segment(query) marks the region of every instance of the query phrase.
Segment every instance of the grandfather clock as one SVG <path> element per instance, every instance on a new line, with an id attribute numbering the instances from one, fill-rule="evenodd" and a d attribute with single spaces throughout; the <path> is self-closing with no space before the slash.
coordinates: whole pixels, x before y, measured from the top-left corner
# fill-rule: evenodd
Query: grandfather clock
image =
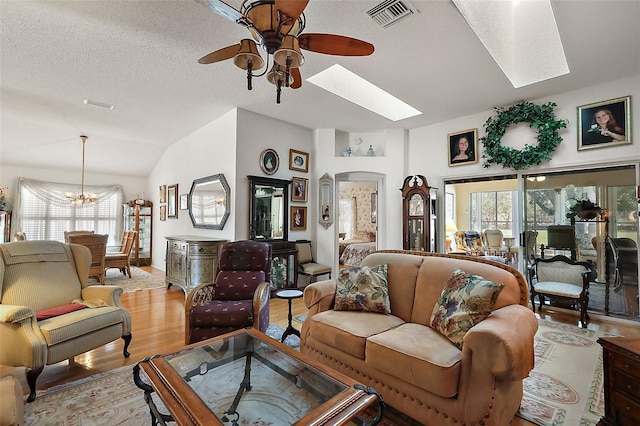
<path id="1" fill-rule="evenodd" d="M 407 250 L 437 252 L 436 223 L 436 189 L 429 186 L 425 177 L 421 175 L 407 176 L 401 189 L 403 201 L 403 249 Z"/>

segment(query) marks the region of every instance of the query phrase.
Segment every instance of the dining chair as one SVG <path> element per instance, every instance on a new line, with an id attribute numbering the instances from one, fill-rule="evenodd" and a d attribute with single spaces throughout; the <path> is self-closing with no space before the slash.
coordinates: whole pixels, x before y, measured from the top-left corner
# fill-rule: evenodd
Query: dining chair
<path id="1" fill-rule="evenodd" d="M 105 270 L 111 268 L 117 268 L 125 275 L 131 278 L 130 255 L 137 236 L 137 231 L 133 230 L 128 230 L 123 232 L 122 242 L 119 251 L 115 252 L 107 252 L 105 255 Z"/>
<path id="2" fill-rule="evenodd" d="M 330 266 L 317 263 L 313 258 L 312 253 L 311 241 L 296 241 L 298 266 L 297 275 L 304 275 L 309 277 L 309 283 L 313 283 L 317 281 L 318 276 L 327 275 L 328 273 L 328 279 L 331 279 L 332 267 Z"/>
<path id="3" fill-rule="evenodd" d="M 68 236 L 69 244 L 77 244 L 86 246 L 91 252 L 91 263 L 89 273 L 89 277 L 96 278 L 103 286 L 105 283 L 105 258 L 108 234 L 83 233 L 85 234 L 73 234 Z"/>
<path id="4" fill-rule="evenodd" d="M 95 232 L 91 230 L 77 230 L 75 231 L 64 231 L 64 235 L 65 243 L 69 243 L 69 235 L 91 234 L 92 234 Z"/>

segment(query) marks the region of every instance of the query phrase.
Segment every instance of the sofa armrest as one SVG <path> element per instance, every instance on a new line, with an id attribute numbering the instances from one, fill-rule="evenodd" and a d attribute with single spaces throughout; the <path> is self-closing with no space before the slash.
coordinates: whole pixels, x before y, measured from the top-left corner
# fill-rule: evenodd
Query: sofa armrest
<path id="1" fill-rule="evenodd" d="M 537 319 L 530 309 L 520 305 L 509 305 L 494 311 L 484 320 L 472 327 L 465 336 L 463 342 L 463 363 L 466 357 L 473 358 L 473 363 L 479 362 L 496 376 L 508 380 L 521 380 L 527 377 L 534 366 L 534 336 L 538 327 Z"/>
<path id="2" fill-rule="evenodd" d="M 122 287 L 111 285 L 101 285 L 99 286 L 96 285 L 92 286 L 88 286 L 82 289 L 81 296 L 83 300 L 89 301 L 97 299 L 104 301 L 109 306 L 121 307 L 119 300 L 123 292 Z"/>
<path id="3" fill-rule="evenodd" d="M 310 284 L 305 288 L 303 298 L 305 305 L 309 310 L 308 316 L 310 317 L 320 312 L 326 311 L 332 308 L 334 304 L 336 288 L 336 282 L 335 278 L 330 280 L 320 281 Z"/>

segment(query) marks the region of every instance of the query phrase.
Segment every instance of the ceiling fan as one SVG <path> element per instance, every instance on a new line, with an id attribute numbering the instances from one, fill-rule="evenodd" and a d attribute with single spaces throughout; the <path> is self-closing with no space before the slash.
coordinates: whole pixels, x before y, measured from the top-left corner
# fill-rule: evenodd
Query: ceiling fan
<path id="1" fill-rule="evenodd" d="M 199 59 L 200 64 L 209 64 L 233 58 L 235 66 L 247 70 L 247 82 L 248 90 L 252 90 L 252 77 L 259 77 L 266 74 L 266 79 L 277 87 L 277 102 L 279 104 L 282 86 L 298 89 L 303 85 L 299 68 L 305 61 L 300 49 L 320 53 L 341 56 L 368 56 L 374 52 L 374 46 L 367 42 L 353 38 L 334 34 L 310 33 L 303 34 L 306 20 L 303 11 L 310 0 L 244 0 L 239 10 L 220 0 L 196 0 L 216 13 L 247 28 L 253 39 L 244 39 L 239 43 L 212 52 Z M 257 43 L 261 45 L 267 53 L 267 66 L 262 74 L 254 74 L 253 70 L 262 69 L 264 62 L 257 49 Z M 269 69 L 270 56 L 273 62 Z"/>

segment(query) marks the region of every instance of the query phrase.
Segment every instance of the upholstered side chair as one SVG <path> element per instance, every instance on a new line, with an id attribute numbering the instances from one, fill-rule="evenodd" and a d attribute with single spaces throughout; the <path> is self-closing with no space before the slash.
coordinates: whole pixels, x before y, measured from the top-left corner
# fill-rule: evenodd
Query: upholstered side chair
<path id="1" fill-rule="evenodd" d="M 263 332 L 267 330 L 269 323 L 269 305 L 271 281 L 272 252 L 271 244 L 249 240 L 225 243 L 220 250 L 217 275 L 214 282 L 200 284 L 188 294 L 185 309 L 186 326 L 185 339 L 187 344 L 204 340 L 242 328 L 253 327 Z"/>
<path id="2" fill-rule="evenodd" d="M 316 282 L 319 276 L 328 275 L 328 279 L 331 279 L 332 267 L 327 265 L 320 264 L 314 261 L 312 254 L 311 241 L 296 241 L 298 265 L 297 275 L 309 276 L 309 283 Z"/>
<path id="3" fill-rule="evenodd" d="M 580 321 L 583 327 L 587 325 L 589 318 L 588 312 L 589 292 L 589 284 L 592 271 L 588 262 L 579 262 L 562 255 L 557 255 L 551 258 L 535 258 L 530 269 L 530 295 L 532 307 L 535 313 L 535 297 L 538 296 L 539 300 L 538 312 L 541 312 L 545 297 L 550 297 L 568 301 L 580 311 Z"/>
<path id="4" fill-rule="evenodd" d="M 55 364 L 121 338 L 124 342 L 123 355 L 129 357 L 128 347 L 131 341 L 131 316 L 120 304 L 119 299 L 123 292 L 122 287 L 90 285 L 88 277 L 92 253 L 84 246 L 53 241 L 23 241 L 0 244 L 0 364 L 15 367 L 26 367 L 26 374 L 30 392 L 27 401 L 33 401 L 36 396 L 36 382 L 45 365 Z"/>
<path id="5" fill-rule="evenodd" d="M 482 232 L 482 239 L 484 246 L 485 250 L 488 255 L 500 255 L 502 256 L 506 255 L 506 250 L 503 248 L 504 236 L 502 231 L 498 229 L 487 229 Z"/>

